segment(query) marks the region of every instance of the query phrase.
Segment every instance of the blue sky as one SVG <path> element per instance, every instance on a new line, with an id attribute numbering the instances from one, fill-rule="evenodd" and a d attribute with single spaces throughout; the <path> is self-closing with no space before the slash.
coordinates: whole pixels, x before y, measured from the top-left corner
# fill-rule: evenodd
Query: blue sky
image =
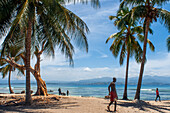
<path id="1" fill-rule="evenodd" d="M 113 33 L 117 32 L 117 30 L 114 26 L 112 21 L 110 21 L 108 17 L 111 15 L 116 15 L 117 10 L 119 6 L 119 0 L 113 2 L 112 0 L 100 0 L 101 8 L 95 9 L 91 7 L 90 2 L 86 5 L 79 4 L 73 5 L 75 4 L 68 4 L 66 7 L 72 11 L 84 20 L 90 29 L 90 33 L 87 35 L 89 47 L 89 52 L 87 53 L 75 47 L 74 62 L 74 67 L 69 66 L 69 64 L 63 55 L 61 55 L 59 51 L 60 50 L 56 51 L 56 55 L 55 59 L 48 58 L 44 56 L 41 65 L 41 75 L 44 80 L 67 81 L 74 81 L 86 79 L 105 77 L 119 77 L 123 78 L 125 74 L 126 59 L 123 66 L 119 66 L 119 58 L 114 58 L 109 49 L 112 42 L 112 40 L 107 44 L 105 44 L 106 39 Z M 151 52 L 147 47 L 147 62 L 145 66 L 145 70 L 144 75 L 170 76 L 170 53 L 168 53 L 166 44 L 166 40 L 169 34 L 167 29 L 162 25 L 158 22 L 151 25 L 155 35 L 149 35 L 149 39 L 152 41 L 155 46 L 155 52 Z M 134 77 L 139 75 L 140 65 L 135 62 L 133 56 L 130 60 L 129 77 Z M 162 7 L 170 12 L 170 3 Z M 25 79 L 25 77 L 18 77 L 13 74 L 13 79 Z M 34 64 L 34 62 L 31 63 Z"/>

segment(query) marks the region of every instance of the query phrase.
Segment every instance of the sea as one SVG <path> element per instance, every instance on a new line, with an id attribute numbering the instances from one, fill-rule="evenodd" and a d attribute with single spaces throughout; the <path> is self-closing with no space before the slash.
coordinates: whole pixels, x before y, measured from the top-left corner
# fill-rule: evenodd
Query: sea
<path id="1" fill-rule="evenodd" d="M 61 91 L 66 93 L 67 89 L 69 92 L 69 96 L 87 97 L 93 97 L 104 98 L 107 94 L 108 96 L 108 85 L 94 84 L 89 85 L 81 84 L 69 84 L 51 83 L 47 83 L 47 89 L 49 94 L 54 94 L 58 95 L 58 90 L 60 87 Z M 142 85 L 141 89 L 140 98 L 142 100 L 155 100 L 156 94 L 156 87 L 157 89 L 158 87 L 161 99 L 162 100 L 170 100 L 170 85 Z M 11 84 L 12 88 L 15 93 L 19 93 L 24 90 L 25 90 L 25 84 L 23 83 L 14 83 L 16 84 Z M 133 100 L 135 95 L 137 86 L 135 85 L 128 85 L 127 96 L 128 94 L 128 99 L 132 99 Z M 124 85 L 116 85 L 117 92 L 118 96 L 118 99 L 122 99 L 124 90 Z M 0 84 L 0 93 L 9 93 L 9 91 L 8 84 Z M 32 89 L 35 94 L 37 88 L 36 85 L 36 83 L 32 83 L 31 86 L 31 91 Z"/>

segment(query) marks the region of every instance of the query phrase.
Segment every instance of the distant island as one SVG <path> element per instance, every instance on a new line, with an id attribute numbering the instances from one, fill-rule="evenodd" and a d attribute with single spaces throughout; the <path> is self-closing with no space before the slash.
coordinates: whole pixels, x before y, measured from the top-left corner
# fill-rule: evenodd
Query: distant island
<path id="1" fill-rule="evenodd" d="M 84 80 L 64 82 L 66 81 L 46 81 L 47 84 L 75 84 L 80 85 L 78 84 L 83 85 L 107 85 L 112 81 L 112 77 L 102 77 L 102 78 L 86 79 Z M 166 76 L 155 76 L 145 75 L 143 79 L 143 83 L 141 84 L 146 85 L 170 85 L 170 77 Z M 138 77 L 132 77 L 128 79 L 128 85 L 137 85 Z M 25 84 L 25 80 L 12 80 L 11 83 L 14 84 Z M 124 85 L 124 78 L 117 78 L 117 84 L 120 85 Z M 0 84 L 7 84 L 7 80 L 0 80 Z M 33 84 L 37 84 L 36 83 L 32 81 L 31 83 Z"/>
<path id="2" fill-rule="evenodd" d="M 142 84 L 145 85 L 170 85 L 170 77 L 164 76 L 154 76 L 146 75 L 143 77 L 143 81 Z M 108 84 L 112 81 L 112 77 L 101 77 L 103 78 L 98 78 L 83 80 L 78 81 L 74 82 L 71 83 L 80 84 L 93 85 L 102 84 L 100 85 Z M 132 77 L 128 79 L 128 84 L 131 85 L 136 85 L 138 80 L 138 77 Z M 124 85 L 124 78 L 117 78 L 117 84 L 120 85 Z"/>

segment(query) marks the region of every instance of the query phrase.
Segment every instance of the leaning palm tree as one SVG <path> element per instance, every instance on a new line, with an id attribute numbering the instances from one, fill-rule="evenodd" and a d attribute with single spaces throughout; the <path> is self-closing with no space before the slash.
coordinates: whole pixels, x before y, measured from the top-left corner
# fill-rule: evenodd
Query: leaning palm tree
<path id="1" fill-rule="evenodd" d="M 0 26 L 0 32 L 1 34 L 5 34 L 8 29 L 10 28 L 9 32 L 7 34 L 4 42 L 3 45 L 2 54 L 5 50 L 7 45 L 10 45 L 7 43 L 12 43 L 11 39 L 15 34 L 15 30 L 19 25 L 21 34 L 25 34 L 25 51 L 26 65 L 25 63 L 26 71 L 26 104 L 30 104 L 32 103 L 30 87 L 30 67 L 31 45 L 31 37 L 38 37 L 43 39 L 41 40 L 48 40 L 48 44 L 46 44 L 46 47 L 50 46 L 53 41 L 54 41 L 56 45 L 59 45 L 62 50 L 62 52 L 66 54 L 66 57 L 68 57 L 72 54 L 70 50 L 70 46 L 71 46 L 69 43 L 71 39 L 70 37 L 71 37 L 77 42 L 78 46 L 87 48 L 86 49 L 87 52 L 88 50 L 87 43 L 86 34 L 88 31 L 88 29 L 86 25 L 79 17 L 69 10 L 64 7 L 65 1 L 61 0 L 50 0 L 46 1 L 40 0 L 27 0 L 23 1 L 19 0 L 2 0 L 4 1 L 0 1 L 0 10 L 1 15 L 5 16 L 0 20 L 1 25 Z M 98 0 L 91 0 L 93 4 L 94 3 L 98 3 Z M 77 2 L 77 0 L 65 0 L 68 1 L 73 1 Z M 54 49 L 55 45 L 50 47 Z M 82 1 L 88 1 L 86 0 L 79 0 Z M 6 11 L 3 10 L 5 9 Z"/>
<path id="2" fill-rule="evenodd" d="M 146 54 L 147 41 L 149 28 L 152 22 L 155 21 L 157 22 L 157 19 L 160 18 L 162 24 L 163 22 L 166 28 L 167 27 L 170 33 L 170 12 L 161 8 L 159 8 L 157 7 L 161 6 L 166 3 L 170 1 L 168 0 L 136 0 L 120 0 L 123 1 L 120 6 L 125 6 L 129 4 L 135 6 L 132 8 L 133 14 L 133 19 L 141 19 L 143 20 L 144 34 L 144 38 L 143 53 L 141 66 L 139 76 L 137 88 L 135 96 L 134 100 L 135 99 L 140 99 L 140 92 L 142 80 L 144 70 L 144 66 Z"/>
<path id="3" fill-rule="evenodd" d="M 2 59 L 0 62 L 1 69 L 0 67 L 0 71 L 2 74 L 4 79 L 6 77 L 9 72 L 8 80 L 9 90 L 10 93 L 14 93 L 14 92 L 11 87 L 11 72 L 16 70 L 16 67 L 14 67 L 8 63 L 3 61 Z M 21 53 L 22 47 L 12 46 L 10 46 L 7 50 L 9 51 L 4 52 L 7 54 L 5 55 L 11 57 L 14 62 L 17 62 L 22 63 L 22 61 L 20 55 L 22 52 Z M 24 75 L 24 70 L 18 69 L 18 74 L 20 74 Z"/>
<path id="4" fill-rule="evenodd" d="M 13 67 L 11 65 L 7 65 L 2 68 L 1 66 L 0 71 L 1 72 L 3 76 L 2 76 L 4 79 L 9 72 L 8 78 L 8 82 L 9 90 L 10 94 L 14 93 L 14 92 L 11 87 L 11 71 L 13 71 Z M 1 63 L 1 65 L 5 65 L 5 63 Z"/>
<path id="5" fill-rule="evenodd" d="M 167 43 L 168 51 L 170 51 L 170 35 L 167 39 Z"/>
<path id="6" fill-rule="evenodd" d="M 1 59 L 0 60 L 1 66 L 3 66 L 1 70 L 1 73 L 2 71 L 4 78 L 5 76 L 5 75 L 10 68 L 7 67 L 11 67 L 12 69 L 16 69 L 16 68 L 22 72 L 26 71 L 25 70 L 24 65 L 21 65 L 26 63 L 25 53 L 23 47 L 24 38 L 20 38 L 19 41 L 14 36 L 12 40 L 16 42 L 13 42 L 14 46 L 9 46 L 11 47 L 7 48 L 5 54 L 3 54 Z M 48 95 L 47 92 L 46 84 L 45 81 L 43 81 L 40 75 L 40 56 L 42 53 L 44 49 L 44 42 L 42 46 L 43 49 L 40 51 L 36 46 L 36 51 L 35 49 L 34 53 L 37 59 L 37 63 L 36 63 L 34 68 L 30 67 L 31 71 L 31 72 L 35 78 L 37 83 L 37 92 L 38 92 L 40 93 L 35 93 L 36 96 L 36 94 L 43 95 Z M 16 62 L 17 58 L 20 62 Z M 10 79 L 9 81 L 10 84 Z M 10 76 L 8 77 L 10 78 Z M 18 43 L 19 42 L 21 43 Z M 15 56 L 16 55 L 18 56 Z M 16 57 L 13 57 L 14 56 Z"/>
<path id="7" fill-rule="evenodd" d="M 133 21 L 131 18 L 131 12 L 128 7 L 123 7 L 125 8 L 120 8 L 116 16 L 110 16 L 110 20 L 115 19 L 114 24 L 120 31 L 110 36 L 106 41 L 106 44 L 110 39 L 114 38 L 114 40 L 110 48 L 110 49 L 115 57 L 117 57 L 120 52 L 120 59 L 119 61 L 120 65 L 123 65 L 124 59 L 127 53 L 126 75 L 125 78 L 125 86 L 124 90 L 123 99 L 125 100 L 129 99 L 127 97 L 127 87 L 128 79 L 129 61 L 130 57 L 134 55 L 136 59 L 137 62 L 140 62 L 142 53 L 142 50 L 138 41 L 137 38 L 141 41 L 143 41 L 143 37 L 142 33 L 143 29 L 141 26 L 137 26 L 136 23 L 136 21 Z M 151 50 L 155 51 L 154 50 L 154 47 L 152 43 L 148 40 L 149 45 L 150 43 Z"/>

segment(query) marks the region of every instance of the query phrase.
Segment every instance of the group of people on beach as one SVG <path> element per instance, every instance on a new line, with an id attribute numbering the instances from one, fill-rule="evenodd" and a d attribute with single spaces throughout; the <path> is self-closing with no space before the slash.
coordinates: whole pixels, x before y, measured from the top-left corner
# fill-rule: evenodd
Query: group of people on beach
<path id="1" fill-rule="evenodd" d="M 108 87 L 108 89 L 110 97 L 110 102 L 108 106 L 107 105 L 107 110 L 110 111 L 110 107 L 113 103 L 114 101 L 114 113 L 116 110 L 117 100 L 118 98 L 115 84 L 116 80 L 115 76 L 114 78 L 113 76 L 113 80 Z M 156 98 L 155 100 L 156 102 L 158 97 L 160 102 L 161 101 L 160 98 L 158 88 L 156 88 Z M 67 93 L 67 97 L 69 95 L 69 91 L 67 90 L 66 94 L 61 92 L 61 88 L 59 88 L 58 91 L 59 91 L 59 95 L 66 95 Z"/>
<path id="2" fill-rule="evenodd" d="M 67 96 L 69 96 L 69 92 L 68 89 L 66 93 L 63 92 L 61 92 L 61 88 L 58 89 L 59 95 L 66 95 L 67 93 Z"/>

